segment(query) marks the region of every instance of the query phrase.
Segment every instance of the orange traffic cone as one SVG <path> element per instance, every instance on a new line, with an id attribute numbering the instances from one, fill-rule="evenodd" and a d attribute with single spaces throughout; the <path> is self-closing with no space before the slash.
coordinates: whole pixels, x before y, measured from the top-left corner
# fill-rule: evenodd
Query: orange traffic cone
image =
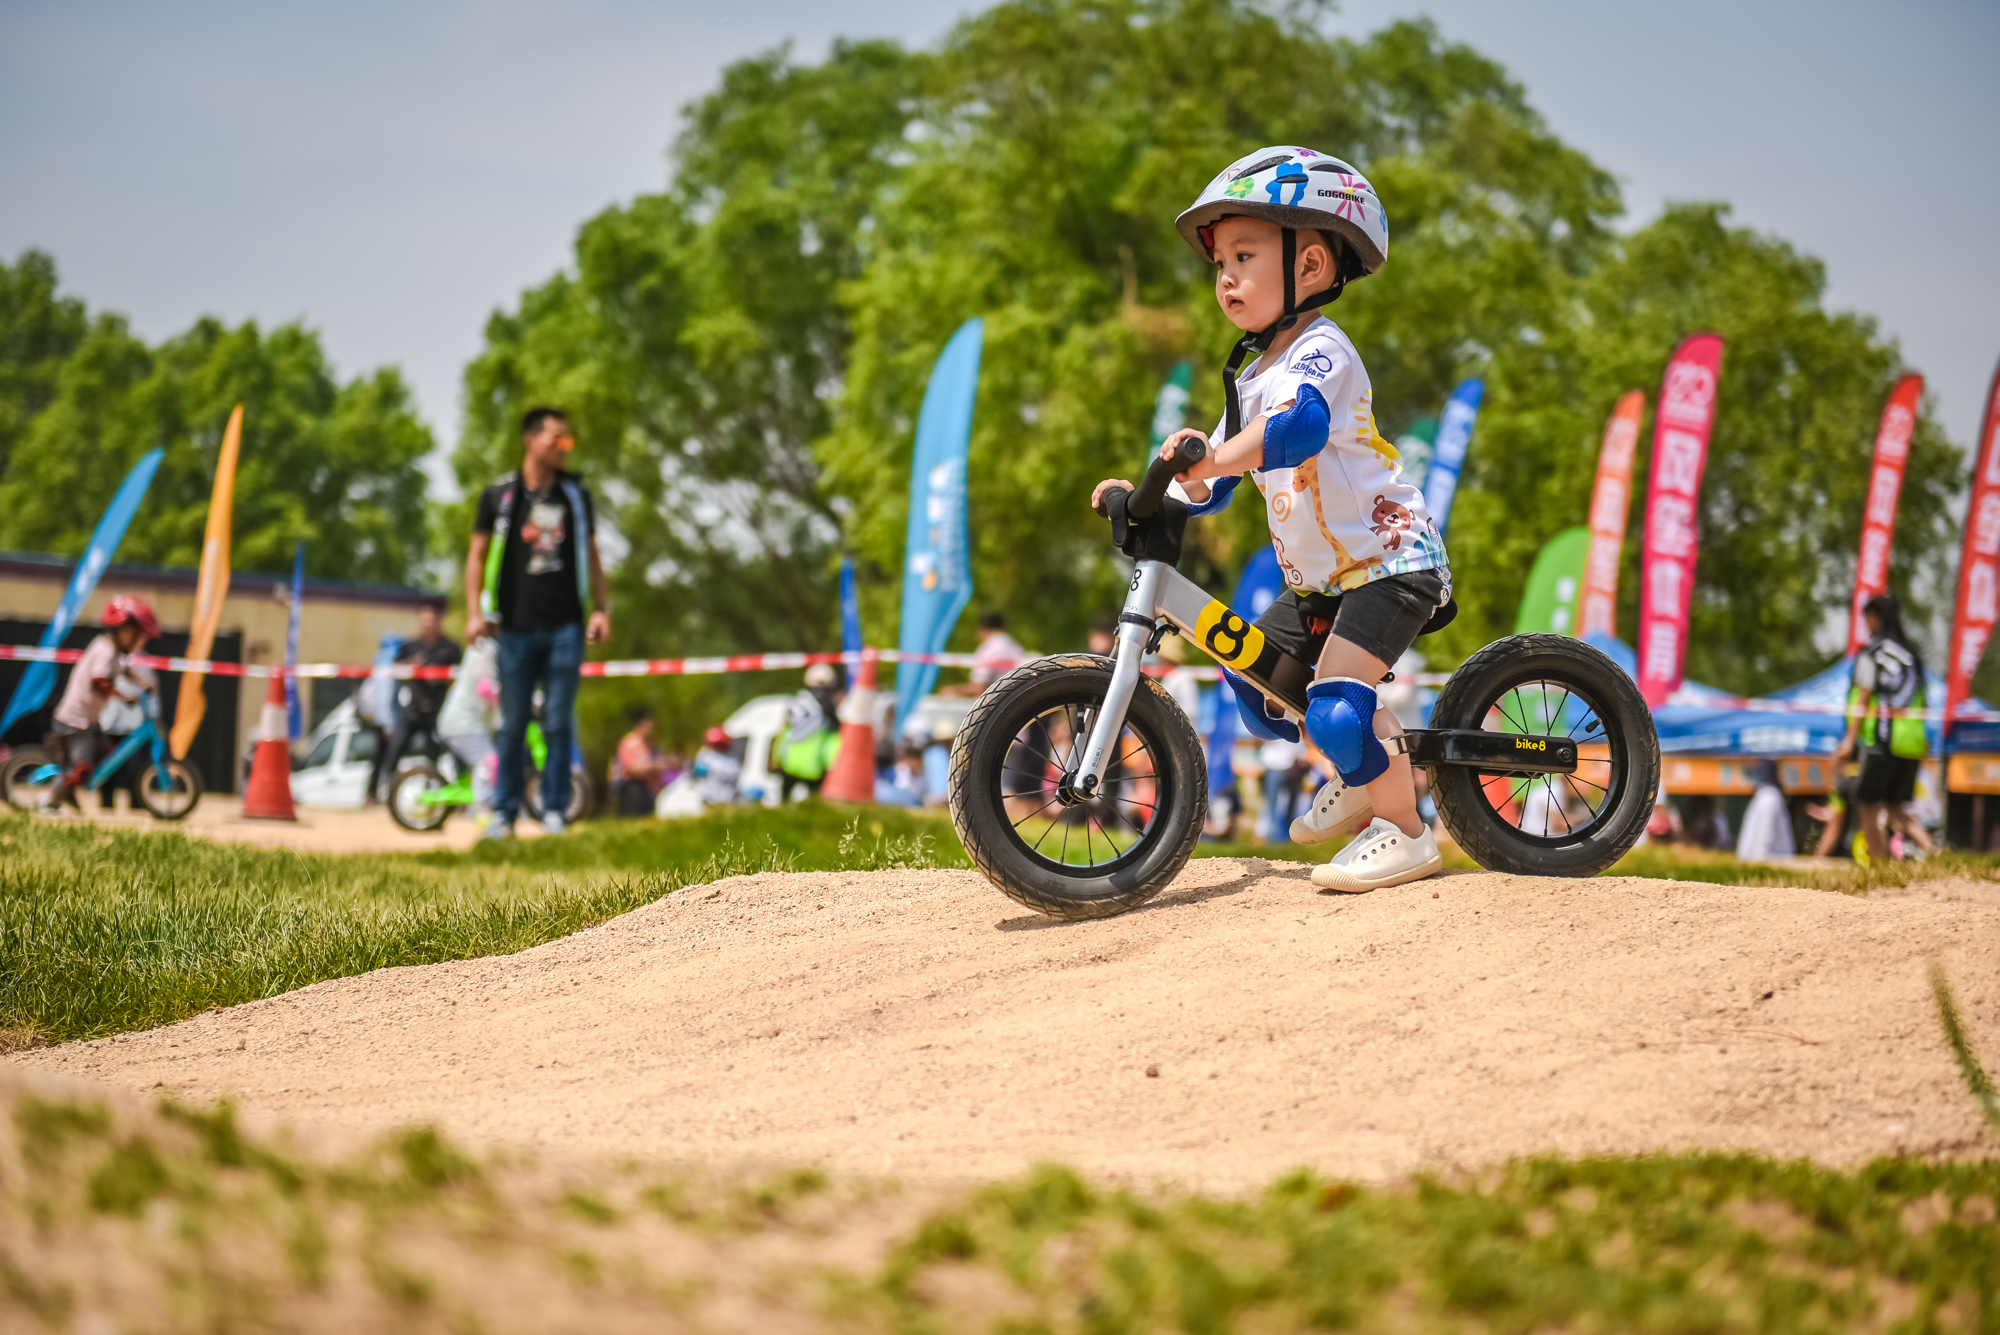
<path id="1" fill-rule="evenodd" d="M 877 676 L 877 666 L 872 651 L 864 651 L 857 679 L 840 706 L 841 730 L 839 747 L 833 764 L 822 785 L 821 796 L 829 800 L 853 802 L 873 802 L 875 793 L 875 747 L 872 724 Z"/>
<path id="2" fill-rule="evenodd" d="M 289 780 L 291 769 L 286 698 L 283 676 L 275 671 L 269 679 L 270 685 L 260 719 L 259 735 L 242 807 L 242 816 L 248 819 L 297 820 Z"/>

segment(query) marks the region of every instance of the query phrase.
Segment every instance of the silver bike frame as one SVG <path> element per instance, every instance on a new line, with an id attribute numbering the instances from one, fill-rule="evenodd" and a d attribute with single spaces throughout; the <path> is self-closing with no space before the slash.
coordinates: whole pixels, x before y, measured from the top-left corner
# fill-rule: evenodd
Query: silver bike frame
<path id="1" fill-rule="evenodd" d="M 1122 729 L 1141 676 L 1145 648 L 1162 619 L 1192 640 L 1199 643 L 1198 624 L 1211 604 L 1227 609 L 1198 585 L 1164 562 L 1148 560 L 1137 563 L 1116 635 L 1113 676 L 1105 700 L 1092 724 L 1081 767 L 1072 780 L 1080 794 L 1091 795 L 1100 787 L 1113 746 Z M 1301 722 L 1289 707 L 1283 707 L 1286 716 Z"/>

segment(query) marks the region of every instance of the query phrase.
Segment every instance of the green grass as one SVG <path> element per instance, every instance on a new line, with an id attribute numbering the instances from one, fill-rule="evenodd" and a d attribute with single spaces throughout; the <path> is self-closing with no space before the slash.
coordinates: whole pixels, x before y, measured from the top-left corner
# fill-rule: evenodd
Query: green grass
<path id="1" fill-rule="evenodd" d="M 946 824 L 889 810 L 847 810 L 814 804 L 779 811 L 733 809 L 686 821 L 589 822 L 562 839 L 522 841 L 460 853 L 315 855 L 213 842 L 178 834 L 0 817 L 0 1047 L 82 1038 L 173 1023 L 203 1010 L 280 994 L 319 981 L 378 969 L 515 952 L 566 935 L 690 885 L 750 872 L 967 865 Z"/>
<path id="2" fill-rule="evenodd" d="M 1112 1332 L 1346 1329 L 1376 1330 L 1833 1331 L 1867 1327 L 1993 1329 L 2000 1315 L 1995 1293 L 2000 1162 L 1940 1165 L 1889 1159 L 1852 1173 L 1744 1156 L 1685 1154 L 1619 1159 L 1520 1160 L 1471 1179 L 1425 1176 L 1385 1191 L 1296 1172 L 1247 1202 L 1098 1190 L 1058 1166 L 980 1192 L 963 1207 L 932 1216 L 893 1256 L 877 1286 L 904 1331 L 983 1328 L 934 1311 L 940 1294 L 971 1290 L 1008 1309 L 1012 1330 Z M 965 1271 L 985 1272 L 987 1285 L 966 1284 Z"/>
<path id="3" fill-rule="evenodd" d="M 413 855 L 410 860 L 424 867 L 446 869 L 501 867 L 549 872 L 598 871 L 655 871 L 700 865 L 733 847 L 802 871 L 971 865 L 944 815 L 877 806 L 840 806 L 814 801 L 773 808 L 758 806 L 722 808 L 699 817 L 676 819 L 599 820 L 580 823 L 561 838 L 478 844 L 465 853 L 441 850 Z"/>
<path id="4" fill-rule="evenodd" d="M 2000 1326 L 2000 1161 L 1937 1163 L 1894 1157 L 1851 1171 L 1737 1155 L 1686 1153 L 1624 1158 L 1538 1158 L 1373 1187 L 1297 1171 L 1242 1199 L 1102 1186 L 1054 1164 L 981 1188 L 926 1195 L 806 1168 L 733 1175 L 633 1161 L 540 1163 L 507 1153 L 480 1157 L 419 1126 L 337 1159 L 319 1158 L 239 1127 L 227 1106 L 115 1111 L 98 1103 L 0 1099 L 0 1325 L 8 1329 L 519 1329 L 525 1297 L 537 1328 L 782 1329 L 901 1335 L 996 1331 L 1008 1335 L 1261 1335 L 1324 1330 L 1473 1332 L 1588 1331 L 1675 1332 L 1991 1331 Z"/>

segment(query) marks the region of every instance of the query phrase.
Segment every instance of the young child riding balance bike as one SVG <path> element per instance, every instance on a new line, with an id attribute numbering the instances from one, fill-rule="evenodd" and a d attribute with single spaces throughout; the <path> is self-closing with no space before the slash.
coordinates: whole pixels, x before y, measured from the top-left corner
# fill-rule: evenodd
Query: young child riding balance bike
<path id="1" fill-rule="evenodd" d="M 1221 511 L 1246 474 L 1264 497 L 1271 536 L 1288 588 L 1255 623 L 1268 642 L 1317 668 L 1306 696 L 1305 731 L 1338 771 L 1290 830 L 1295 841 L 1309 845 L 1360 832 L 1311 877 L 1322 888 L 1358 893 L 1428 877 L 1442 865 L 1435 839 L 1419 818 L 1412 768 L 1395 715 L 1377 707 L 1377 689 L 1394 663 L 1452 600 L 1446 549 L 1417 488 L 1404 479 L 1395 449 L 1376 433 L 1368 374 L 1347 335 L 1318 309 L 1339 298 L 1346 284 L 1381 269 L 1388 252 L 1387 216 L 1370 183 L 1350 165 L 1307 148 L 1278 146 L 1251 153 L 1217 175 L 1176 222 L 1181 235 L 1216 268 L 1216 297 L 1225 315 L 1243 332 L 1224 373 L 1226 408 L 1203 460 L 1175 478 L 1195 516 Z M 1257 738 L 1299 740 L 1296 725 L 1267 711 L 1262 693 L 1225 668 L 1246 728 Z M 1160 457 L 1173 458 L 1182 440 L 1203 433 L 1184 429 L 1165 440 Z M 1093 508 L 1109 487 L 1133 488 L 1124 479 L 1106 479 L 1092 491 Z"/>

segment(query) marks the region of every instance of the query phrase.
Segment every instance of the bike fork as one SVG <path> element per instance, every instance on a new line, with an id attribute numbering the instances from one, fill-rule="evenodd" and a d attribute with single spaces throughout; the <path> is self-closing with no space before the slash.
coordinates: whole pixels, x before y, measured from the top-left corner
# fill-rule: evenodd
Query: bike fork
<path id="1" fill-rule="evenodd" d="M 1135 570 L 1116 634 L 1115 667 L 1106 698 L 1091 726 L 1081 766 L 1071 780 L 1080 796 L 1093 797 L 1101 786 L 1112 748 L 1121 731 L 1140 677 L 1145 649 L 1157 626 L 1159 592 L 1164 566 L 1156 561 L 1141 561 Z"/>

